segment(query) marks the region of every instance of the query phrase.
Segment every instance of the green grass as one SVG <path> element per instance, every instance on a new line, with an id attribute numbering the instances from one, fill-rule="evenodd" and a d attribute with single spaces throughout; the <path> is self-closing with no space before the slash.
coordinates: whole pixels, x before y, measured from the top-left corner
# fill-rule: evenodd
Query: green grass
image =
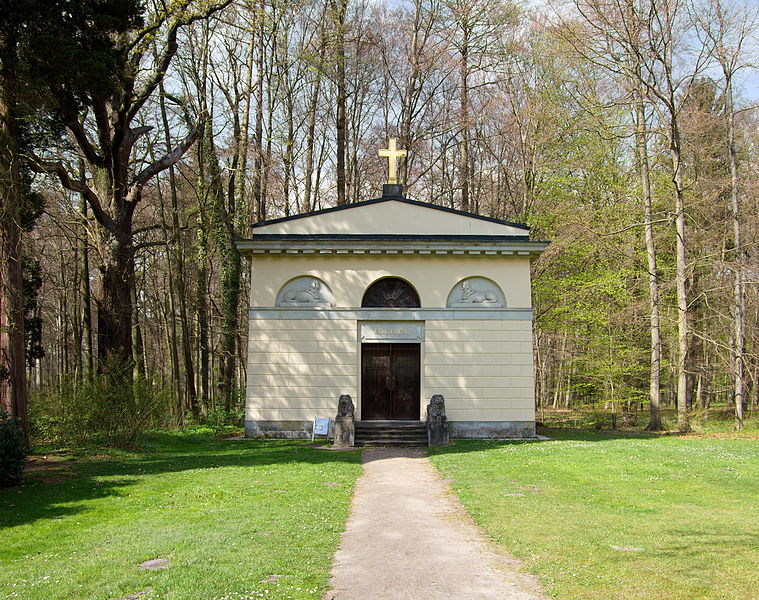
<path id="1" fill-rule="evenodd" d="M 454 489 L 475 520 L 496 540 L 538 575 L 551 597 L 564 600 L 755 600 L 759 599 L 759 440 L 695 436 L 647 436 L 642 434 L 549 430 L 553 442 L 458 442 L 452 447 L 431 451 L 431 458 L 444 477 L 451 479 Z"/>
<path id="2" fill-rule="evenodd" d="M 106 600 L 144 592 L 140 600 L 194 600 L 263 598 L 318 598 L 326 590 L 329 567 L 348 513 L 354 483 L 361 470 L 359 452 L 339 452 L 309 448 L 301 442 L 216 440 L 207 432 L 152 435 L 148 447 L 138 452 L 106 450 L 38 461 L 37 467 L 53 467 L 31 472 L 22 488 L 0 490 L 0 599 L 49 600 Z M 154 558 L 169 558 L 169 569 L 145 572 L 138 563 Z"/>
<path id="3" fill-rule="evenodd" d="M 548 428 L 562 428 L 603 430 L 618 429 L 639 430 L 645 428 L 649 420 L 649 409 L 636 411 L 633 416 L 634 423 L 630 425 L 624 423 L 619 407 L 613 410 L 596 407 L 582 407 L 570 409 L 539 409 L 537 417 Z M 721 406 L 707 410 L 698 409 L 690 411 L 690 422 L 694 432 L 722 432 L 726 433 L 734 431 L 735 423 L 734 411 L 732 407 Z M 759 435 L 759 414 L 755 411 L 747 411 L 741 435 Z M 677 429 L 677 410 L 667 406 L 661 410 L 662 423 L 665 429 L 672 431 Z"/>

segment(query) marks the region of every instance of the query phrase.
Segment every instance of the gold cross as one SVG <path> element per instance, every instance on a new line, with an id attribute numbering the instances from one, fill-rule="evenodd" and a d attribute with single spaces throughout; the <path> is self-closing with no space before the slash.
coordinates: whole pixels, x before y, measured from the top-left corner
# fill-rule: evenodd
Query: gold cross
<path id="1" fill-rule="evenodd" d="M 406 156 L 406 150 L 396 149 L 396 138 L 389 138 L 389 149 L 380 149 L 378 153 L 380 157 L 388 157 L 388 184 L 397 184 L 397 159 Z"/>

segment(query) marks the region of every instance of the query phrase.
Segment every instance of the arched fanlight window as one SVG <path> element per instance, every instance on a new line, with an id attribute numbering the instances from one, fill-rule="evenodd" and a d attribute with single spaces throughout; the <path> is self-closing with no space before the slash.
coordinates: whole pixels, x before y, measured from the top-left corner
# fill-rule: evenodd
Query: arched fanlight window
<path id="1" fill-rule="evenodd" d="M 420 307 L 420 300 L 418 295 L 412 286 L 408 283 L 398 278 L 384 278 L 373 283 L 365 292 L 362 302 L 362 307 L 401 308 L 416 308 Z"/>

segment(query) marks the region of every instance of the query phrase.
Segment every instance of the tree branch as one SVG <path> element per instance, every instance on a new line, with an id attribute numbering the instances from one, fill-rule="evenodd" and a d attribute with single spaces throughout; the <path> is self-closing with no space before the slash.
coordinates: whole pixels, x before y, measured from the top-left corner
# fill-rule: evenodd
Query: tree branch
<path id="1" fill-rule="evenodd" d="M 164 228 L 163 224 L 155 224 L 153 225 L 147 226 L 139 228 L 133 230 L 133 235 L 139 235 L 139 234 Z"/>
<path id="2" fill-rule="evenodd" d="M 201 118 L 196 126 L 178 146 L 169 152 L 160 159 L 147 167 L 135 177 L 131 185 L 131 189 L 129 193 L 129 200 L 137 195 L 148 181 L 162 171 L 176 164 L 199 137 L 201 132 L 203 119 Z"/>
<path id="3" fill-rule="evenodd" d="M 151 126 L 141 126 L 134 129 L 128 128 L 126 138 L 124 145 L 124 153 L 127 157 L 131 155 L 132 148 L 135 142 L 143 135 L 151 131 L 155 127 Z"/>
<path id="4" fill-rule="evenodd" d="M 165 240 L 153 241 L 140 243 L 133 246 L 135 252 L 143 249 L 151 247 L 168 245 L 173 244 L 175 240 L 172 238 Z"/>
<path id="5" fill-rule="evenodd" d="M 88 138 L 83 126 L 78 120 L 74 119 L 68 124 L 68 128 L 74 137 L 82 153 L 84 159 L 94 166 L 103 167 L 104 161 L 103 157 L 98 153 Z"/>
<path id="6" fill-rule="evenodd" d="M 182 27 L 207 18 L 231 4 L 233 0 L 222 0 L 216 3 L 212 3 L 205 11 L 189 15 L 179 14 L 171 23 L 167 33 L 166 42 L 163 49 L 160 53 L 155 66 L 151 74 L 143 85 L 134 95 L 131 106 L 127 114 L 127 123 L 131 121 L 153 92 L 163 78 L 178 48 L 177 39 L 178 30 Z M 139 61 L 144 53 L 140 52 L 133 57 Z"/>
<path id="7" fill-rule="evenodd" d="M 32 170 L 37 173 L 56 175 L 64 188 L 82 194 L 92 209 L 95 216 L 99 223 L 109 231 L 113 231 L 114 227 L 114 221 L 103 209 L 97 194 L 83 181 L 71 178 L 68 171 L 61 161 L 48 161 L 36 156 L 33 152 L 28 152 L 25 156 L 27 163 Z"/>
<path id="8" fill-rule="evenodd" d="M 153 71 L 144 84 L 139 90 L 135 92 L 132 104 L 127 114 L 127 123 L 131 121 L 153 92 L 165 75 L 171 61 L 178 48 L 176 38 L 181 22 L 176 20 L 170 26 L 167 36 L 167 40 L 164 47 L 157 60 Z"/>

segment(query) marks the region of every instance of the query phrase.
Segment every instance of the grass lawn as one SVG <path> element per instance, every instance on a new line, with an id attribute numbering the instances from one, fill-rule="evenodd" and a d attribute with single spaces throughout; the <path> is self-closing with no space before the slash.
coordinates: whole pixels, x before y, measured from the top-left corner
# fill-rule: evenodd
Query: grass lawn
<path id="1" fill-rule="evenodd" d="M 718 600 L 759 600 L 759 439 L 693 436 L 688 437 L 553 430 L 547 433 L 554 442 L 456 442 L 455 446 L 431 451 L 432 462 L 451 483 L 472 516 L 489 534 L 537 574 L 552 597 L 564 600 Z"/>
<path id="2" fill-rule="evenodd" d="M 317 598 L 325 591 L 332 558 L 349 509 L 350 497 L 361 469 L 359 452 L 339 452 L 309 448 L 302 442 L 233 441 L 216 439 L 206 432 L 154 435 L 142 452 L 104 450 L 71 457 L 50 456 L 37 464 L 22 487 L 0 491 L 0 599 L 36 600 L 108 600 L 138 594 L 139 600 L 219 600 Z M 140 562 L 159 558 L 170 559 L 168 569 L 141 570 Z"/>

